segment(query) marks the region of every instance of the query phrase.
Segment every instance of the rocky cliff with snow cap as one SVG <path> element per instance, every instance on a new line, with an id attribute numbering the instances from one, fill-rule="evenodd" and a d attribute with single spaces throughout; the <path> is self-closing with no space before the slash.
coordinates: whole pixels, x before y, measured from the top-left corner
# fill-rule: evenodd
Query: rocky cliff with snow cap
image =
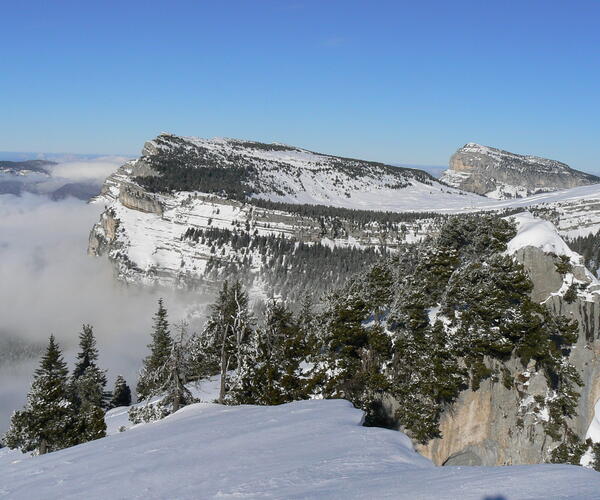
<path id="1" fill-rule="evenodd" d="M 184 287 L 209 285 L 234 272 L 261 289 L 266 285 L 275 286 L 276 294 L 294 285 L 286 275 L 296 274 L 322 284 L 334 285 L 344 276 L 378 257 L 401 242 L 419 240 L 432 222 L 427 214 L 399 214 L 406 206 L 417 210 L 454 200 L 466 203 L 477 197 L 439 183 L 425 172 L 378 163 L 319 154 L 291 146 L 227 139 L 201 139 L 163 134 L 145 144 L 140 157 L 127 163 L 107 179 L 96 202 L 106 204 L 106 209 L 90 234 L 88 251 L 92 255 L 108 255 L 119 279 L 127 282 Z"/>
<path id="2" fill-rule="evenodd" d="M 474 143 L 468 143 L 457 151 L 450 159 L 449 168 L 443 175 L 442 180 L 452 186 L 497 199 L 518 198 L 537 193 L 566 189 L 584 185 L 600 183 L 599 177 L 573 169 L 564 163 L 554 160 L 528 155 L 522 155 Z"/>
<path id="3" fill-rule="evenodd" d="M 455 404 L 440 419 L 441 438 L 433 440 L 418 450 L 439 465 L 503 465 L 536 463 L 548 461 L 551 450 L 561 443 L 548 434 L 548 424 L 554 402 L 560 398 L 560 391 L 551 389 L 546 378 L 533 362 L 524 367 L 515 358 L 502 363 L 489 359 L 488 363 L 504 372 L 503 380 L 489 378 L 475 391 L 470 388 L 462 392 Z M 547 307 L 552 313 L 576 320 L 578 324 L 577 340 L 570 350 L 568 362 L 575 367 L 582 383 L 579 389 L 578 404 L 574 415 L 566 420 L 582 443 L 594 432 L 598 434 L 595 439 L 600 438 L 600 424 L 594 424 L 600 416 L 595 414 L 595 404 L 600 398 L 600 283 L 582 264 L 582 258 L 570 249 L 551 222 L 534 217 L 529 211 L 514 216 L 519 232 L 509 243 L 507 252 L 523 264 L 533 284 L 532 298 Z M 581 460 L 586 465 L 589 453 L 585 453 Z"/>

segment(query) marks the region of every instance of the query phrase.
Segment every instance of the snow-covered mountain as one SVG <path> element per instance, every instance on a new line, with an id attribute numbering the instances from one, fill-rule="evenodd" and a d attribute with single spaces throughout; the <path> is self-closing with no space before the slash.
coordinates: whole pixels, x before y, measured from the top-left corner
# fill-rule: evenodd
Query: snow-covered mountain
<path id="1" fill-rule="evenodd" d="M 598 499 L 598 473 L 581 467 L 565 465 L 542 465 L 503 467 L 437 467 L 414 451 L 409 439 L 401 432 L 361 425 L 362 413 L 344 400 L 312 400 L 267 407 L 251 406 L 231 407 L 205 403 L 191 405 L 161 421 L 136 426 L 121 433 L 42 456 L 30 457 L 15 451 L 0 450 L 0 496 L 14 500 L 36 498 L 69 500 L 85 498 L 91 500 L 111 498 L 135 499 L 262 498 L 317 498 L 321 499 L 380 498 L 435 500 L 528 499 Z"/>
<path id="2" fill-rule="evenodd" d="M 534 156 L 517 154 L 502 150 L 473 143 L 468 143 L 457 151 L 450 159 L 449 168 L 442 177 L 442 181 L 452 186 L 493 198 L 502 199 L 525 197 L 535 193 L 553 191 L 591 184 L 600 183 L 600 177 L 572 169 L 567 165 L 558 161 Z"/>
<path id="3" fill-rule="evenodd" d="M 333 285 L 339 280 L 340 272 L 319 268 L 319 259 L 346 268 L 346 274 L 365 264 L 402 241 L 413 241 L 422 237 L 432 221 L 428 215 L 397 214 L 403 211 L 425 211 L 431 207 L 466 206 L 485 199 L 441 184 L 427 173 L 417 170 L 320 154 L 289 146 L 224 139 L 207 140 L 163 134 L 145 145 L 139 158 L 129 162 L 108 178 L 97 201 L 106 203 L 106 209 L 90 235 L 89 252 L 93 255 L 107 254 L 115 265 L 119 277 L 130 282 L 194 285 L 219 278 L 223 273 L 242 270 L 270 283 L 290 281 L 287 271 L 296 270 L 298 275 L 314 275 L 319 281 Z"/>
<path id="4" fill-rule="evenodd" d="M 552 214 L 561 234 L 572 237 L 600 230 L 600 184 L 580 187 L 565 191 L 541 193 L 520 199 L 495 200 L 442 185 L 425 172 L 319 154 L 290 146 L 225 139 L 205 140 L 163 134 L 145 144 L 140 157 L 126 163 L 107 179 L 96 202 L 106 204 L 106 209 L 90 234 L 89 254 L 109 256 L 119 278 L 128 282 L 184 286 L 200 286 L 217 281 L 233 273 L 244 276 L 254 288 L 278 294 L 295 289 L 294 294 L 335 285 L 385 252 L 394 250 L 400 243 L 418 241 L 434 227 L 437 214 L 443 214 L 537 206 Z"/>
<path id="5" fill-rule="evenodd" d="M 205 139 L 162 134 L 146 143 L 139 158 L 131 162 L 108 182 L 103 194 L 109 197 L 116 195 L 110 188 L 113 181 L 119 184 L 125 175 L 149 191 L 160 193 L 172 193 L 178 191 L 212 193 L 243 201 L 257 199 L 288 203 L 322 205 L 354 209 L 396 212 L 406 210 L 409 205 L 414 210 L 425 210 L 443 200 L 461 195 L 471 199 L 476 197 L 441 184 L 429 174 L 421 170 L 387 165 L 380 163 L 316 153 L 300 148 L 279 144 L 269 144 L 233 139 Z"/>

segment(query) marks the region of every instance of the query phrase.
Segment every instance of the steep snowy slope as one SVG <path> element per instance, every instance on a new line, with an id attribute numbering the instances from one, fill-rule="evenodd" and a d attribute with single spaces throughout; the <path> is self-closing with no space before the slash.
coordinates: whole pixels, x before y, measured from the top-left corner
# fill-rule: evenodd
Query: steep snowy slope
<path id="1" fill-rule="evenodd" d="M 454 198 L 479 198 L 442 185 L 424 172 L 374 163 L 322 155 L 289 146 L 245 142 L 231 139 L 206 139 L 182 138 L 164 134 L 145 144 L 141 157 L 126 164 L 108 179 L 98 200 L 108 206 L 90 236 L 89 253 L 95 255 L 107 254 L 115 265 L 119 277 L 125 281 L 199 286 L 233 269 L 258 276 L 268 273 L 271 282 L 295 266 L 300 274 L 316 272 L 333 285 L 339 277 L 338 271 L 316 269 L 314 263 L 320 259 L 338 266 L 354 261 L 369 262 L 383 247 L 394 248 L 401 241 L 420 239 L 431 221 L 381 212 L 391 209 L 397 211 L 405 205 L 415 208 L 437 203 L 443 206 Z M 294 262 L 271 262 L 283 254 L 294 254 Z M 379 214 L 353 211 L 361 208 L 375 209 Z M 322 205 L 307 208 L 305 203 Z"/>
<path id="2" fill-rule="evenodd" d="M 0 451 L 0 498 L 21 499 L 107 499 L 290 498 L 348 499 L 352 498 L 441 499 L 589 499 L 600 498 L 597 488 L 600 474 L 580 467 L 547 465 L 510 467 L 435 467 L 426 459 L 414 452 L 408 438 L 400 432 L 360 426 L 362 413 L 343 400 L 312 400 L 271 407 L 226 407 L 208 404 L 193 405 L 162 421 L 138 426 L 120 434 L 40 457 L 30 458 Z"/>
<path id="3" fill-rule="evenodd" d="M 443 181 L 453 186 L 493 198 L 499 199 L 520 198 L 539 192 L 552 191 L 600 182 L 599 177 L 572 169 L 567 165 L 558 161 L 529 155 L 521 155 L 473 143 L 468 143 L 457 151 L 450 159 L 449 169 L 442 176 Z"/>
<path id="4" fill-rule="evenodd" d="M 434 225 L 432 212 L 444 214 L 536 206 L 552 214 L 562 234 L 572 236 L 600 231 L 600 184 L 509 200 L 495 200 L 442 186 L 424 172 L 318 154 L 289 146 L 245 142 L 231 139 L 206 139 L 184 138 L 164 134 L 145 144 L 141 157 L 127 163 L 107 179 L 98 202 L 106 204 L 106 210 L 91 232 L 89 250 L 91 255 L 109 255 L 120 279 L 134 283 L 198 286 L 213 282 L 234 271 L 263 283 L 278 293 L 289 287 L 286 275 L 313 278 L 333 285 L 358 266 L 367 264 L 383 251 L 392 251 L 399 243 L 420 240 Z M 372 211 L 355 211 L 365 207 Z M 313 286 L 303 282 L 304 288 Z"/>
<path id="5" fill-rule="evenodd" d="M 460 191 L 441 184 L 432 176 L 421 170 L 391 166 L 379 163 L 320 154 L 296 147 L 278 144 L 265 144 L 234 139 L 205 139 L 162 134 L 155 139 L 146 143 L 140 157 L 133 167 L 149 169 L 137 179 L 144 187 L 157 192 L 167 192 L 177 190 L 225 193 L 242 201 L 251 198 L 299 204 L 312 204 L 359 209 L 399 211 L 408 204 L 420 203 L 461 195 Z M 147 177 L 157 172 L 161 177 Z"/>

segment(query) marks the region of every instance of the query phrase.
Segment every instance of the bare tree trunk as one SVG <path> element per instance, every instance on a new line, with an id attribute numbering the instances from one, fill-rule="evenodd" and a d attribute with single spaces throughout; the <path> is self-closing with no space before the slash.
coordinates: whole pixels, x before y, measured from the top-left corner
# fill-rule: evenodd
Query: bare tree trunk
<path id="1" fill-rule="evenodd" d="M 47 452 L 47 441 L 44 439 L 42 439 L 40 443 L 39 452 L 40 455 L 46 454 Z"/>
<path id="2" fill-rule="evenodd" d="M 221 350 L 221 372 L 220 389 L 218 402 L 221 404 L 224 404 L 225 391 L 225 387 L 227 367 L 226 344 L 226 340 L 224 337 Z"/>

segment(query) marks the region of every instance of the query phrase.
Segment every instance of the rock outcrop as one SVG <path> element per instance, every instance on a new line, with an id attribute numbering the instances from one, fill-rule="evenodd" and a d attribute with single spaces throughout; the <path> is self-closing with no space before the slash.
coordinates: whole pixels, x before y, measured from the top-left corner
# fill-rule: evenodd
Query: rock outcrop
<path id="1" fill-rule="evenodd" d="M 567 165 L 558 161 L 527 155 L 521 155 L 473 143 L 468 143 L 457 151 L 450 159 L 449 168 L 442 177 L 443 181 L 450 185 L 468 191 L 498 199 L 518 198 L 537 193 L 570 188 L 590 184 L 600 183 L 599 177 L 572 169 Z"/>
<path id="2" fill-rule="evenodd" d="M 418 451 L 440 465 L 501 465 L 538 463 L 548 461 L 551 451 L 559 444 L 546 433 L 545 425 L 548 420 L 548 408 L 545 404 L 552 399 L 546 378 L 531 362 L 526 368 L 514 358 L 500 365 L 498 361 L 488 360 L 487 364 L 504 376 L 487 378 L 476 391 L 469 389 L 463 391 L 455 404 L 444 413 L 440 421 L 441 438 L 432 440 L 425 446 L 420 446 Z M 584 385 L 577 389 L 580 394 L 576 415 L 570 423 L 578 437 L 583 440 L 594 416 L 594 407 L 600 396 L 600 285 L 592 274 L 578 262 L 575 255 L 560 256 L 530 244 L 514 250 L 514 257 L 523 264 L 533 283 L 532 297 L 555 313 L 577 320 L 579 331 L 578 340 L 571 350 L 569 361 L 578 370 Z M 571 288 L 577 291 L 575 296 L 568 297 L 567 292 Z M 548 239 L 540 236 L 539 240 L 547 243 Z M 559 238 L 558 233 L 549 236 Z M 539 225 L 534 230 L 541 231 Z"/>

